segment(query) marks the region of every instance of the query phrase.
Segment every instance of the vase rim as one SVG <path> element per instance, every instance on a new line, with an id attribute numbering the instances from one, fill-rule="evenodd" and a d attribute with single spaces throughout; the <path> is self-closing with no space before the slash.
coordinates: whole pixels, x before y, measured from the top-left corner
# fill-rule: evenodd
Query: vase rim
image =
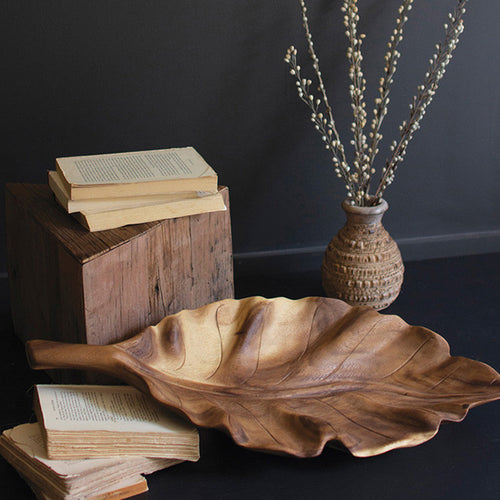
<path id="1" fill-rule="evenodd" d="M 347 199 L 342 202 L 342 207 L 346 213 L 354 214 L 371 215 L 375 215 L 382 214 L 386 212 L 389 206 L 387 202 L 383 199 L 381 199 L 379 204 L 374 206 L 365 206 L 351 205 Z"/>

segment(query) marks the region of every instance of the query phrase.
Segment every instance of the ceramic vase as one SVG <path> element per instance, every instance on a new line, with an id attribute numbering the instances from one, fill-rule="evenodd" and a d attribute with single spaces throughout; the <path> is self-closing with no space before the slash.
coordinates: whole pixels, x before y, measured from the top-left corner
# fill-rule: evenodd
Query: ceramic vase
<path id="1" fill-rule="evenodd" d="M 396 299 L 399 294 L 403 280 L 404 268 L 400 252 L 396 243 L 382 225 L 382 218 L 388 207 L 387 201 L 383 200 L 376 206 L 363 207 L 350 205 L 346 200 L 341 204 L 347 216 L 346 224 L 330 242 L 324 256 L 322 266 L 322 285 L 327 296 L 340 299 L 352 305 L 367 305 L 379 310 L 386 308 Z"/>

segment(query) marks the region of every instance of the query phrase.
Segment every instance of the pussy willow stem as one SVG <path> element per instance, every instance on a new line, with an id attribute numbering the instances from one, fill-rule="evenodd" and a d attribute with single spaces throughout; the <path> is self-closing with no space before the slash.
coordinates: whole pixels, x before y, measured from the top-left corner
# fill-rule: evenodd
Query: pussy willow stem
<path id="1" fill-rule="evenodd" d="M 413 0 L 405 0 L 398 10 L 398 16 L 396 20 L 396 26 L 388 44 L 390 49 L 385 56 L 386 62 L 384 74 L 380 80 L 379 93 L 379 97 L 375 102 L 374 117 L 372 123 L 372 131 L 371 142 L 368 151 L 368 175 L 362 188 L 365 194 L 369 193 L 373 163 L 378 151 L 378 146 L 382 137 L 380 133 L 381 126 L 388 111 L 389 96 L 391 87 L 397 68 L 397 64 L 400 54 L 397 49 L 403 37 L 403 29 L 408 19 L 407 15 L 412 7 Z"/>
<path id="2" fill-rule="evenodd" d="M 319 60 L 314 49 L 314 46 L 311 33 L 308 22 L 307 13 L 307 9 L 304 0 L 299 0 L 302 15 L 303 25 L 306 34 L 306 38 L 308 45 L 308 52 L 313 62 L 313 66 L 318 82 L 318 90 L 320 91 L 327 115 L 328 115 L 329 125 L 339 147 L 334 148 L 336 152 L 336 155 L 342 163 L 347 164 L 345 153 L 333 116 L 333 112 L 329 102 L 319 65 Z"/>
<path id="3" fill-rule="evenodd" d="M 465 12 L 465 5 L 468 0 L 459 0 L 456 8 L 453 13 L 449 14 L 450 22 L 446 26 L 445 40 L 437 45 L 437 51 L 434 58 L 432 59 L 424 81 L 423 85 L 419 86 L 418 91 L 410 108 L 410 116 L 407 122 L 403 122 L 401 128 L 401 137 L 390 159 L 386 163 L 386 168 L 381 178 L 376 192 L 373 198 L 374 204 L 381 199 L 386 189 L 391 182 L 399 163 L 403 158 L 406 153 L 407 146 L 412 137 L 414 132 L 419 128 L 419 124 L 425 113 L 425 109 L 432 100 L 436 92 L 439 82 L 444 75 L 445 69 L 451 58 L 452 52 L 456 48 L 460 35 L 463 30 L 463 16 Z"/>

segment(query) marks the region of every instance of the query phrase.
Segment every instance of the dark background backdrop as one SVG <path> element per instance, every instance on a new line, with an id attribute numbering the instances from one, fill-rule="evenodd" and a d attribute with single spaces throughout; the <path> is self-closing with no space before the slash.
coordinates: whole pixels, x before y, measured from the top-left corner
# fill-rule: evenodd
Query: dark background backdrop
<path id="1" fill-rule="evenodd" d="M 93 154 L 193 145 L 219 173 L 220 182 L 230 186 L 236 273 L 265 270 L 318 268 L 323 249 L 345 220 L 339 205 L 346 194 L 298 96 L 282 56 L 291 42 L 301 50 L 303 68 L 311 75 L 297 0 L 2 0 L 0 13 L 2 149 L 1 181 L 43 183 L 57 156 Z M 408 260 L 500 251 L 499 153 L 500 81 L 498 34 L 500 3 L 496 0 L 470 1 L 463 37 L 438 92 L 386 197 L 391 207 L 383 220 Z M 226 436 L 206 431 L 202 434 L 203 458 L 196 464 L 180 465 L 176 473 L 148 477 L 152 498 L 189 498 L 202 492 L 206 498 L 236 497 L 325 498 L 334 490 L 339 498 L 499 498 L 498 403 L 474 409 L 463 423 L 444 426 L 432 441 L 411 450 L 398 450 L 373 459 L 353 460 L 330 449 L 313 461 L 256 454 L 233 445 Z M 404 291 L 390 310 L 412 323 L 424 324 L 447 337 L 453 353 L 479 359 L 498 368 L 498 254 L 487 256 L 410 263 L 406 268 Z M 384 129 L 384 146 L 391 142 L 425 71 L 453 0 L 416 0 L 401 49 L 402 56 Z M 309 0 L 311 28 L 343 141 L 349 142 L 350 114 L 344 30 L 339 0 Z M 6 279 L 0 280 L 0 301 L 4 343 L 2 350 L 3 427 L 26 421 L 31 414 L 31 396 L 25 389 L 34 382 L 21 345 L 13 336 L 7 308 Z M 364 69 L 368 82 L 368 111 L 382 70 L 386 44 L 400 0 L 360 0 L 361 30 L 366 33 Z M 260 276 L 237 280 L 238 295 L 284 295 L 295 297 L 320 294 L 318 279 L 296 280 Z M 0 474 L 11 497 L 25 498 L 28 487 L 0 460 Z M 6 276 L 3 201 L 0 205 L 0 275 Z M 386 158 L 383 148 L 377 165 Z"/>
<path id="2" fill-rule="evenodd" d="M 340 204 L 345 195 L 343 184 L 333 174 L 330 160 L 310 122 L 306 107 L 300 102 L 283 57 L 290 43 L 298 47 L 304 72 L 311 76 L 298 4 L 295 0 L 185 0 L 181 1 L 99 0 L 13 0 L 3 1 L 0 32 L 2 51 L 2 181 L 46 183 L 46 170 L 53 168 L 55 157 L 185 146 L 193 145 L 218 172 L 221 184 L 230 186 L 234 251 L 238 273 L 264 262 L 300 268 L 319 265 L 323 248 L 344 222 Z M 497 36 L 500 6 L 496 0 L 471 1 L 465 20 L 465 32 L 436 97 L 410 147 L 407 158 L 386 194 L 390 207 L 383 223 L 400 245 L 405 260 L 500 250 L 499 147 L 497 133 L 500 122 L 498 50 Z M 420 83 L 454 0 L 416 0 L 401 48 L 402 55 L 383 132 L 385 137 L 377 163 L 380 168 L 417 85 Z M 349 143 L 350 112 L 344 30 L 339 0 L 309 0 L 309 18 L 330 99 L 344 143 Z M 367 104 L 370 114 L 388 40 L 400 0 L 360 0 L 360 31 L 366 33 L 364 69 L 368 83 Z M 5 271 L 5 257 L 2 249 L 0 272 Z"/>

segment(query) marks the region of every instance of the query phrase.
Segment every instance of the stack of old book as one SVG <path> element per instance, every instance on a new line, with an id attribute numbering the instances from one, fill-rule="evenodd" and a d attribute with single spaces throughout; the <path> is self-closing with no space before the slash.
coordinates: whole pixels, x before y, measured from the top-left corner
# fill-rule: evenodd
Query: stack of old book
<path id="1" fill-rule="evenodd" d="M 37 423 L 24 424 L 4 431 L 0 438 L 0 453 L 28 483 L 39 499 L 84 500 L 109 498 L 118 499 L 127 498 L 149 490 L 144 475 L 172 466 L 186 460 L 195 462 L 199 457 L 199 440 L 197 428 L 168 411 L 132 387 L 126 386 L 100 386 L 38 385 L 35 389 L 35 413 L 38 419 Z"/>
<path id="2" fill-rule="evenodd" d="M 192 147 L 135 152 L 59 158 L 56 161 L 56 170 L 48 173 L 49 185 L 59 203 L 67 212 L 73 214 L 90 232 L 116 228 L 122 226 L 222 210 L 226 209 L 222 195 L 218 189 L 217 174 Z"/>

